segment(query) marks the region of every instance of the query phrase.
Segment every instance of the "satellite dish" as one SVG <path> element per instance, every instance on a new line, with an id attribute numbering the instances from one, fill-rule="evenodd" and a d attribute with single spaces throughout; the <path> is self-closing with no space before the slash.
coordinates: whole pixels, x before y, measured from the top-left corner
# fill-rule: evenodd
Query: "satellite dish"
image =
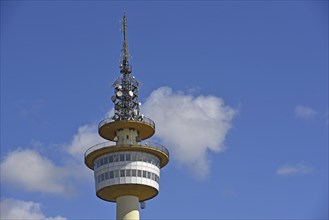
<path id="1" fill-rule="evenodd" d="M 118 91 L 116 94 L 117 97 L 122 97 L 123 94 L 122 91 Z"/>
<path id="2" fill-rule="evenodd" d="M 129 94 L 132 98 L 134 95 L 135 94 L 131 91 L 129 91 Z"/>

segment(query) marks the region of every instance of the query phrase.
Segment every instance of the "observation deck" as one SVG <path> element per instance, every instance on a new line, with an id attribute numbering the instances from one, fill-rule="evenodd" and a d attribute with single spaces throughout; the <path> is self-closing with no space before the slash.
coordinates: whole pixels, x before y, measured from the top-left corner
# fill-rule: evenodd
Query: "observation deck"
<path id="1" fill-rule="evenodd" d="M 101 121 L 98 126 L 98 131 L 100 136 L 110 141 L 114 141 L 114 139 L 116 136 L 116 131 L 120 129 L 128 128 L 132 128 L 137 130 L 139 134 L 138 137 L 142 140 L 144 140 L 151 137 L 155 132 L 155 123 L 149 118 L 145 117 L 144 116 L 142 120 L 114 120 L 111 118 L 107 118 Z"/>
<path id="2" fill-rule="evenodd" d="M 138 142 L 134 144 L 117 145 L 113 145 L 114 143 L 108 141 L 98 144 L 97 144 L 88 149 L 85 153 L 85 163 L 90 169 L 94 170 L 94 161 L 99 157 L 106 154 L 115 152 L 126 151 L 136 151 L 149 153 L 156 156 L 160 159 L 160 168 L 164 167 L 169 161 L 169 152 L 167 148 L 157 143 L 146 141 L 148 142 Z"/>

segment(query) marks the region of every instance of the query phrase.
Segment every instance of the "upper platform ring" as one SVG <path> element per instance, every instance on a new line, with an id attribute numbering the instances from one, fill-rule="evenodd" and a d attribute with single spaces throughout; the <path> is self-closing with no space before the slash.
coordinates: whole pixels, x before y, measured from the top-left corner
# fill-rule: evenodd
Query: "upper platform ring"
<path id="1" fill-rule="evenodd" d="M 105 142 L 97 144 L 91 147 L 86 151 L 84 156 L 85 158 L 85 163 L 90 169 L 94 169 L 94 160 L 103 155 L 116 152 L 129 151 L 137 151 L 142 152 L 149 153 L 156 156 L 160 159 L 160 168 L 164 167 L 169 161 L 169 153 L 168 149 L 160 144 L 148 141 L 144 141 L 146 142 L 139 142 L 134 144 L 124 145 L 111 145 L 114 143 L 109 142 Z"/>
<path id="2" fill-rule="evenodd" d="M 150 118 L 144 117 L 143 120 L 118 120 L 116 121 L 111 118 L 107 118 L 103 120 L 99 123 L 98 128 L 99 135 L 105 139 L 112 141 L 113 141 L 116 136 L 116 131 L 120 129 L 128 128 L 132 128 L 137 130 L 139 134 L 140 135 L 138 135 L 141 140 L 144 140 L 151 137 L 155 132 L 155 124 Z"/>

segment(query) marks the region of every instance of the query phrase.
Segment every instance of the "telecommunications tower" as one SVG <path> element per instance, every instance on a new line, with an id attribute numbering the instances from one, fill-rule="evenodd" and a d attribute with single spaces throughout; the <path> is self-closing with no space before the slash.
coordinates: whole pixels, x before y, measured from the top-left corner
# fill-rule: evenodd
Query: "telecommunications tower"
<path id="1" fill-rule="evenodd" d="M 129 63 L 129 56 L 127 38 L 127 19 L 125 13 L 122 21 L 123 39 L 122 58 L 120 66 L 120 76 L 113 82 L 114 94 L 111 99 L 114 104 L 114 115 L 100 122 L 98 128 L 99 135 L 109 141 L 98 144 L 88 149 L 85 153 L 85 163 L 90 169 L 94 170 L 94 174 L 96 190 L 96 195 L 103 200 L 116 203 L 116 219 L 139 219 L 139 203 L 141 204 L 141 208 L 145 208 L 145 201 L 154 197 L 159 193 L 160 173 L 160 169 L 166 165 L 169 161 L 169 152 L 165 147 L 159 144 L 150 142 L 145 140 L 153 136 L 155 132 L 155 123 L 150 119 L 143 116 L 140 112 L 140 105 L 138 97 L 139 82 L 131 75 L 132 69 Z"/>

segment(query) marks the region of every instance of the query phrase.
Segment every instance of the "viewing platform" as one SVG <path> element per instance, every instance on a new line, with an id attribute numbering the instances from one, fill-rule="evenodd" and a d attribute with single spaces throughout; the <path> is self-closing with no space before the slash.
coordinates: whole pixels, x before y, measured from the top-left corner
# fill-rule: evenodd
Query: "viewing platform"
<path id="1" fill-rule="evenodd" d="M 151 137 L 155 132 L 155 124 L 150 118 L 144 117 L 140 120 L 114 120 L 111 118 L 107 118 L 101 121 L 98 126 L 98 131 L 100 136 L 110 141 L 114 141 L 116 136 L 116 131 L 120 129 L 128 128 L 132 128 L 137 130 L 138 131 L 140 140 L 144 140 Z"/>
<path id="2" fill-rule="evenodd" d="M 169 152 L 167 148 L 157 143 L 151 142 L 150 141 L 140 142 L 134 143 L 136 144 L 115 145 L 115 143 L 109 141 L 105 141 L 107 142 L 100 143 L 93 146 L 86 151 L 84 157 L 85 155 L 85 163 L 89 168 L 93 170 L 94 168 L 94 163 L 95 159 L 102 155 L 115 152 L 126 151 L 138 151 L 143 152 L 150 153 L 156 156 L 160 159 L 160 168 L 164 167 L 169 161 Z"/>

